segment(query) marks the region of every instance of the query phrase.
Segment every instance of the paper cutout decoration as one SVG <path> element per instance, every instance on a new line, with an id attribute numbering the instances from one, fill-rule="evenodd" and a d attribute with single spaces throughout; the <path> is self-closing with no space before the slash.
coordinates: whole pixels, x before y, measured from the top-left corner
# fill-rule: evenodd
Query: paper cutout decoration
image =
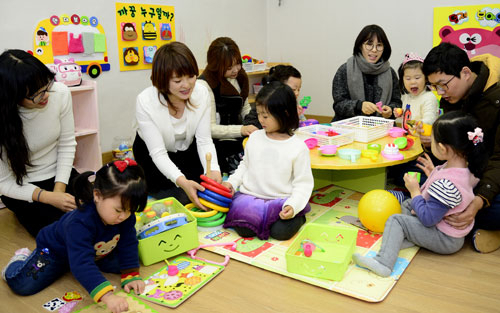
<path id="1" fill-rule="evenodd" d="M 153 58 L 157 48 L 156 46 L 145 46 L 143 47 L 144 53 L 144 63 L 146 64 L 150 64 L 153 62 Z"/>
<path id="2" fill-rule="evenodd" d="M 222 272 L 224 266 L 208 263 L 201 260 L 197 260 L 187 257 L 177 257 L 175 260 L 171 261 L 169 266 L 164 267 L 152 275 L 145 281 L 146 285 L 145 292 L 138 297 L 168 307 L 176 307 L 196 292 L 216 276 Z M 176 267 L 178 271 L 168 271 L 171 266 Z"/>
<path id="3" fill-rule="evenodd" d="M 68 50 L 68 33 L 66 32 L 52 32 L 52 40 L 53 44 L 52 46 L 53 54 L 54 56 L 59 55 L 68 55 L 69 51 Z"/>
<path id="4" fill-rule="evenodd" d="M 36 38 L 37 46 L 48 46 L 50 42 L 48 33 L 44 27 L 39 27 L 39 29 L 37 31 Z"/>
<path id="5" fill-rule="evenodd" d="M 125 41 L 134 41 L 137 39 L 136 24 L 135 22 L 128 22 L 126 23 L 121 23 L 122 31 L 122 39 Z"/>
<path id="6" fill-rule="evenodd" d="M 156 40 L 157 37 L 156 28 L 155 24 L 150 21 L 147 21 L 142 23 L 142 31 L 143 39 L 146 40 Z"/>
<path id="7" fill-rule="evenodd" d="M 85 54 L 90 54 L 94 53 L 94 33 L 87 32 L 83 32 L 82 35 L 82 40 Z"/>
<path id="8" fill-rule="evenodd" d="M 139 61 L 140 57 L 139 56 L 138 47 L 127 47 L 123 49 L 123 54 L 124 64 L 129 66 L 132 65 L 137 65 Z"/>
<path id="9" fill-rule="evenodd" d="M 161 25 L 160 36 L 162 40 L 172 40 L 172 33 L 170 23 L 162 23 Z"/>
<path id="10" fill-rule="evenodd" d="M 104 34 L 94 34 L 94 51 L 97 52 L 106 52 L 106 39 Z"/>
<path id="11" fill-rule="evenodd" d="M 70 53 L 83 53 L 84 51 L 84 49 L 82 39 L 82 34 L 78 34 L 76 37 L 74 33 L 69 33 L 69 46 L 68 48 Z"/>

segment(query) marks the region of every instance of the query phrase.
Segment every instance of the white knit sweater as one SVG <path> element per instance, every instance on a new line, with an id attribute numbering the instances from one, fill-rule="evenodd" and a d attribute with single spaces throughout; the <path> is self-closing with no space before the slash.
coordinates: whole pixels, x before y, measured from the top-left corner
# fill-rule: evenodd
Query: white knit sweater
<path id="1" fill-rule="evenodd" d="M 2 157 L 0 161 L 0 193 L 11 198 L 32 202 L 32 194 L 37 187 L 29 182 L 41 181 L 54 177 L 56 182 L 68 183 L 73 164 L 76 148 L 73 111 L 71 93 L 66 85 L 55 82 L 49 94 L 49 101 L 43 109 L 29 109 L 19 106 L 19 112 L 23 122 L 23 129 L 29 149 L 29 156 L 32 166 L 27 166 L 27 176 L 23 178 L 23 186 L 18 185 L 9 164 L 5 150 L 3 150 Z"/>

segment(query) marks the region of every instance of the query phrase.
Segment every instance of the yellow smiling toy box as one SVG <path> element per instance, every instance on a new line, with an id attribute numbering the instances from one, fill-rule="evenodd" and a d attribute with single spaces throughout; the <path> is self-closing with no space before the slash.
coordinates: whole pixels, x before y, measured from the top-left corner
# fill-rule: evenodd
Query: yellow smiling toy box
<path id="1" fill-rule="evenodd" d="M 190 212 L 179 202 L 174 198 L 167 198 L 147 203 L 145 210 L 151 209 L 154 205 L 168 203 L 170 208 L 170 216 L 173 217 L 181 215 L 186 217 L 185 223 L 179 223 L 180 226 L 173 227 L 170 225 L 169 229 L 152 235 L 139 240 L 138 250 L 141 262 L 146 266 L 156 263 L 198 247 L 198 233 L 196 220 Z M 169 224 L 174 223 L 174 219 L 171 219 Z"/>

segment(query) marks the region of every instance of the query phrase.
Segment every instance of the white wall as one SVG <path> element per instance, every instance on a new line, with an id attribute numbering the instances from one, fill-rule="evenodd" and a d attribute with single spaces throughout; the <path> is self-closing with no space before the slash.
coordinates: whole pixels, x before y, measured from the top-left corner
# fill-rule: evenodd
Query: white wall
<path id="1" fill-rule="evenodd" d="M 38 22 L 53 15 L 72 14 L 96 16 L 103 27 L 106 35 L 108 54 L 111 71 L 102 73 L 96 80 L 98 84 L 98 96 L 100 116 L 100 134 L 102 151 L 109 151 L 113 149 L 113 137 L 120 135 L 134 136 L 132 127 L 135 111 L 135 100 L 138 93 L 151 84 L 150 77 L 150 70 L 119 72 L 119 65 L 115 17 L 115 1 L 105 0 L 86 0 L 82 1 L 50 0 L 43 1 L 33 0 L 0 0 L 0 31 L 3 35 L 0 44 L 0 52 L 12 48 L 27 50 L 33 50 L 32 42 L 35 29 Z M 200 68 L 206 66 L 206 52 L 212 40 L 221 36 L 232 37 L 238 44 L 242 52 L 256 57 L 266 59 L 266 0 L 173 0 L 169 1 L 159 0 L 143 0 L 131 1 L 125 0 L 116 2 L 127 3 L 161 4 L 174 6 L 176 29 L 176 39 L 187 44 L 194 53 Z M 249 11 L 260 13 L 258 14 L 244 14 Z M 91 79 L 87 75 L 84 79 Z"/>
<path id="2" fill-rule="evenodd" d="M 467 1 L 457 0 L 400 0 L 384 1 L 352 0 L 348 1 L 330 0 L 274 0 L 268 2 L 267 19 L 267 54 L 269 60 L 276 61 L 290 62 L 302 73 L 302 85 L 301 96 L 311 96 L 312 100 L 306 114 L 333 116 L 332 80 L 337 70 L 352 54 L 355 39 L 363 27 L 370 24 L 377 24 L 383 28 L 387 35 L 392 47 L 391 64 L 396 72 L 406 52 L 415 52 L 424 57 L 432 47 L 433 7 L 440 7 L 481 4 L 490 2 L 471 0 Z"/>
<path id="3" fill-rule="evenodd" d="M 185 42 L 193 51 L 201 68 L 206 65 L 206 51 L 211 41 L 220 36 L 231 36 L 239 45 L 242 53 L 273 62 L 281 61 L 293 63 L 303 75 L 303 86 L 301 95 L 311 95 L 313 102 L 306 113 L 320 115 L 332 115 L 331 83 L 337 68 L 351 56 L 355 37 L 366 24 L 378 24 L 385 29 L 393 49 L 391 60 L 393 68 L 397 69 L 405 53 L 411 51 L 425 55 L 432 46 L 433 7 L 481 4 L 486 2 L 475 0 L 405 0 L 377 1 L 357 0 L 351 1 L 329 0 L 154 0 L 131 1 L 124 0 L 119 2 L 172 5 L 175 9 L 177 40 Z M 134 136 L 130 125 L 134 115 L 135 98 L 138 93 L 150 84 L 150 70 L 119 72 L 115 16 L 115 1 L 101 0 L 68 1 L 64 0 L 1 0 L 0 15 L 0 31 L 2 35 L 0 51 L 10 48 L 32 50 L 32 39 L 36 24 L 41 20 L 51 16 L 64 14 L 95 15 L 103 26 L 106 34 L 108 53 L 111 71 L 102 73 L 97 79 L 100 117 L 102 151 L 111 151 L 114 137 L 120 135 Z"/>

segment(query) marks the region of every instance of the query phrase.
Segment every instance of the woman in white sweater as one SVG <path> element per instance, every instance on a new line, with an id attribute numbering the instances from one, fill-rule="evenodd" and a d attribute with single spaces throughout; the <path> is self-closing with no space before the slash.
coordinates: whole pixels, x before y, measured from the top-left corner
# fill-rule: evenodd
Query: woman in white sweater
<path id="1" fill-rule="evenodd" d="M 1 201 L 15 213 L 19 221 L 34 237 L 40 229 L 57 220 L 66 212 L 76 208 L 75 201 L 68 183 L 78 173 L 72 168 L 76 146 L 71 95 L 68 87 L 61 83 L 54 82 L 54 76 L 43 63 L 33 56 L 23 50 L 6 50 L 0 57 L 0 126 L 0 187 Z"/>
<path id="2" fill-rule="evenodd" d="M 183 204 L 194 202 L 199 208 L 204 208 L 199 202 L 196 192 L 205 190 L 199 183 L 201 174 L 206 173 L 207 169 L 206 155 L 211 152 L 211 170 L 210 177 L 219 182 L 222 181 L 214 145 L 211 137 L 210 126 L 210 100 L 207 88 L 197 82 L 198 67 L 194 56 L 187 46 L 179 42 L 173 42 L 163 46 L 155 52 L 151 78 L 153 85 L 147 88 L 138 95 L 136 107 L 136 118 L 138 125 L 137 134 L 133 146 L 133 152 L 137 162 L 142 166 L 145 171 L 149 194 L 158 199 L 173 196 Z"/>

